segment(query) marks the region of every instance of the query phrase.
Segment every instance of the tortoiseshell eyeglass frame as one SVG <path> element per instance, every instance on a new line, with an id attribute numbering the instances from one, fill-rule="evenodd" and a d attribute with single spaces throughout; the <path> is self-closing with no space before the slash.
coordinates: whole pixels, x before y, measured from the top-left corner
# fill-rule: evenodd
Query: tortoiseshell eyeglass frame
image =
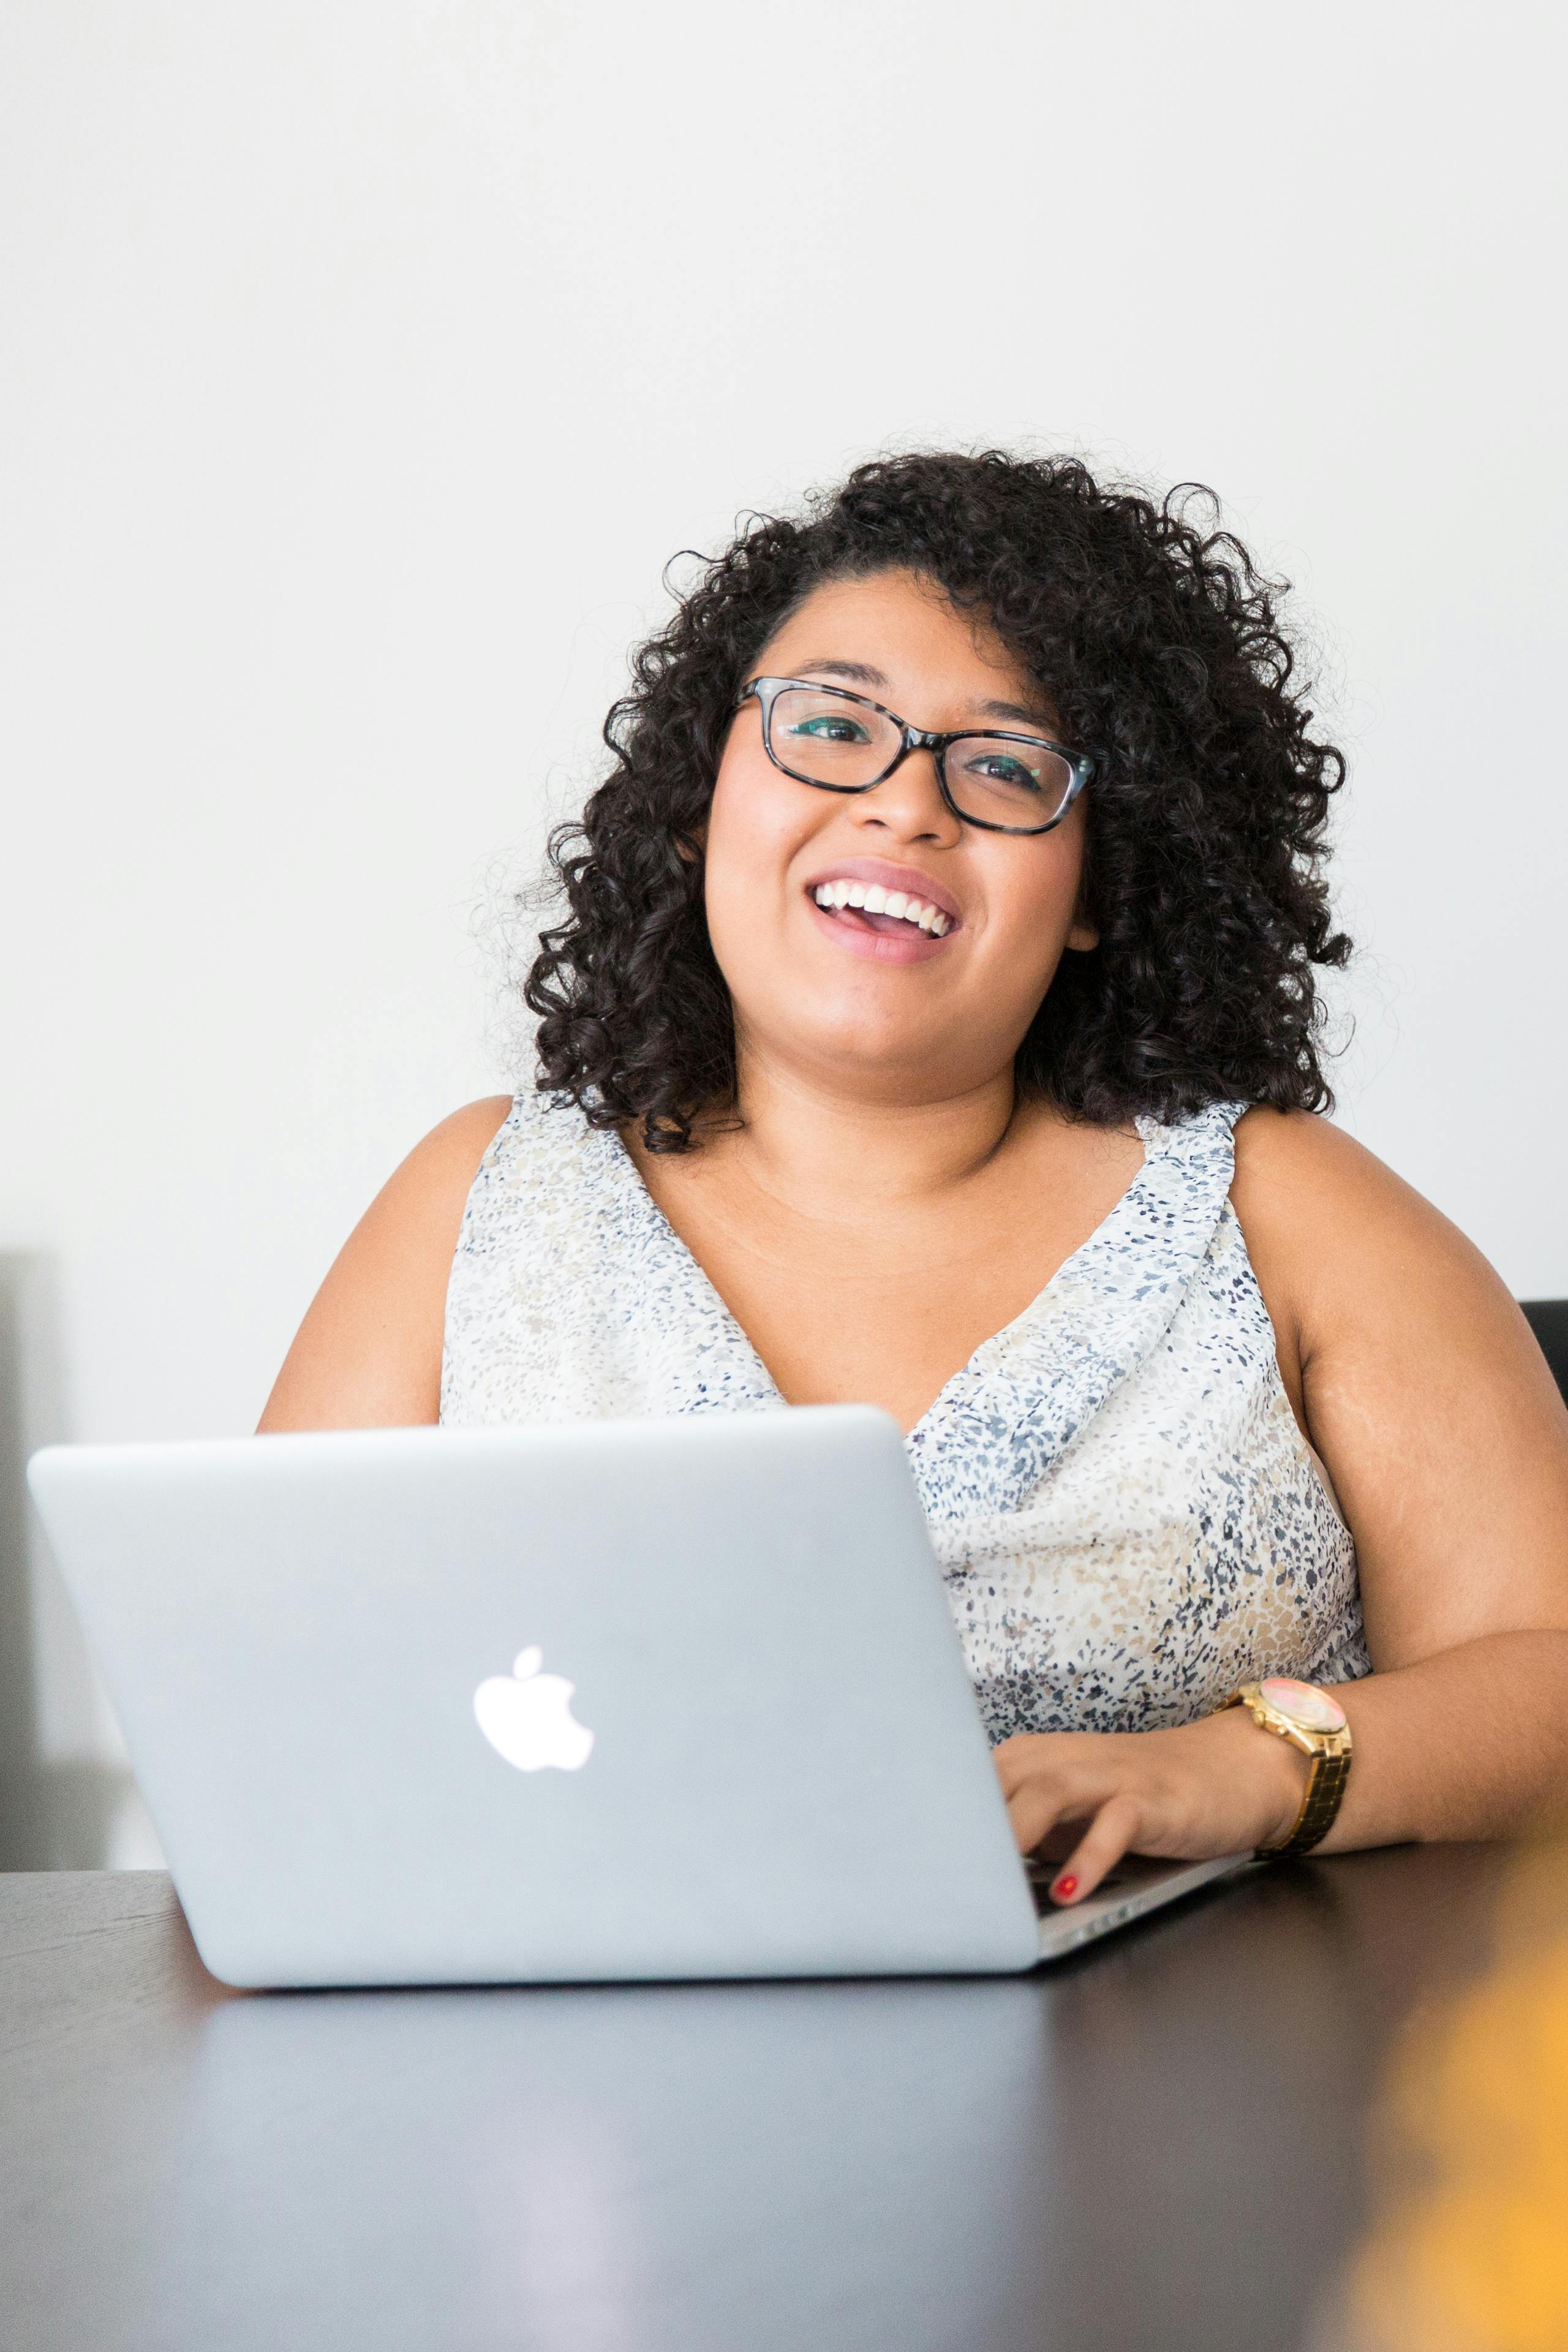
<path id="1" fill-rule="evenodd" d="M 818 680 L 762 676 L 752 679 L 736 701 L 737 710 L 754 698 L 762 710 L 763 745 L 769 759 L 781 772 L 816 789 L 854 796 L 878 788 L 913 751 L 931 752 L 938 783 L 944 803 L 960 822 L 985 830 L 1016 835 L 1043 835 L 1061 824 L 1100 765 L 1099 754 L 1076 751 L 1042 736 L 994 728 L 933 732 L 913 727 L 899 714 L 866 696 Z M 833 783 L 803 773 L 779 756 L 773 740 L 773 711 L 777 697 L 787 689 L 820 693 L 870 710 L 891 721 L 900 733 L 900 745 L 880 774 L 861 784 Z M 947 778 L 946 757 L 951 747 L 963 740 L 1021 742 L 1047 749 L 1068 764 L 1071 777 L 1059 806 L 1044 824 L 1009 826 L 971 815 L 955 801 Z"/>

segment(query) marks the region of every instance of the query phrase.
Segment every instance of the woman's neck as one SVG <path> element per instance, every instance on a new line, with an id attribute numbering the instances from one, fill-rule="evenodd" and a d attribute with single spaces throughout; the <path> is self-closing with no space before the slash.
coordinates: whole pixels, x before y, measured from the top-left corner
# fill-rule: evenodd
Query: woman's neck
<path id="1" fill-rule="evenodd" d="M 828 1216 L 865 1212 L 881 1202 L 908 1208 L 957 1190 L 990 1165 L 1014 1125 L 1017 1106 L 1011 1066 L 964 1092 L 939 1099 L 908 1102 L 872 1102 L 825 1087 L 755 1052 L 742 1053 L 737 1101 L 742 1124 L 714 1139 L 720 1155 L 777 1201 Z"/>

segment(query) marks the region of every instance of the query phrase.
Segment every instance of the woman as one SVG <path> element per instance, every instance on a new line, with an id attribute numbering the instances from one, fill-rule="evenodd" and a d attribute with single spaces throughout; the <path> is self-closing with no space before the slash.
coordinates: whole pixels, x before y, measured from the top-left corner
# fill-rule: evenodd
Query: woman
<path id="1" fill-rule="evenodd" d="M 543 935 L 526 993 L 540 1019 L 538 1087 L 457 1113 L 397 1171 L 331 1270 L 280 1373 L 263 1429 L 526 1420 L 869 1400 L 900 1421 L 1021 1848 L 1065 1856 L 1053 1895 L 1080 1902 L 1124 1850 L 1191 1857 L 1321 1839 L 1324 1850 L 1510 1832 L 1568 1790 L 1568 1420 L 1517 1307 L 1477 1253 L 1432 1209 L 1325 1119 L 1316 970 L 1343 962 L 1321 872 L 1326 814 L 1343 763 L 1313 732 L 1270 593 L 1237 542 L 1058 460 L 919 456 L 866 466 L 804 517 L 746 530 L 636 659 L 633 689 L 605 727 L 613 772 L 552 848 L 567 919 Z M 1325 1776 L 1288 1732 L 1345 1720 L 1353 1766 Z M 1288 1719 L 1225 1702 L 1268 1675 L 1316 1685 L 1323 1699 L 1269 1684 Z"/>

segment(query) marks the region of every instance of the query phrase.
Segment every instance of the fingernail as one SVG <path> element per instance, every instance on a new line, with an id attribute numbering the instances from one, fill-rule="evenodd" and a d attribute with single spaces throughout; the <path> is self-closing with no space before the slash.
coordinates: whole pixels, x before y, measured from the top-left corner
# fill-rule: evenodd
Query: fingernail
<path id="1" fill-rule="evenodd" d="M 1079 1881 L 1076 1874 L 1068 1873 L 1061 1874 L 1054 1884 L 1052 1890 L 1054 1897 L 1059 1900 L 1070 1900 L 1078 1890 Z"/>

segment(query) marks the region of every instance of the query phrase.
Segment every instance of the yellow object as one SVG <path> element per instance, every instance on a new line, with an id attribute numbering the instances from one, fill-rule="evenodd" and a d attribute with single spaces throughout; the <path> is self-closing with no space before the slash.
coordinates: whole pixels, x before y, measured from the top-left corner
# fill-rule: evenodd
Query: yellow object
<path id="1" fill-rule="evenodd" d="M 1333 2342 L 1350 2352 L 1568 2352 L 1568 1847 L 1530 1853 L 1510 1885 L 1505 1903 L 1500 1965 L 1486 1981 L 1419 2024 L 1399 2054 L 1373 2143 L 1374 2184 L 1381 2174 L 1380 2211 L 1349 2273 Z"/>

